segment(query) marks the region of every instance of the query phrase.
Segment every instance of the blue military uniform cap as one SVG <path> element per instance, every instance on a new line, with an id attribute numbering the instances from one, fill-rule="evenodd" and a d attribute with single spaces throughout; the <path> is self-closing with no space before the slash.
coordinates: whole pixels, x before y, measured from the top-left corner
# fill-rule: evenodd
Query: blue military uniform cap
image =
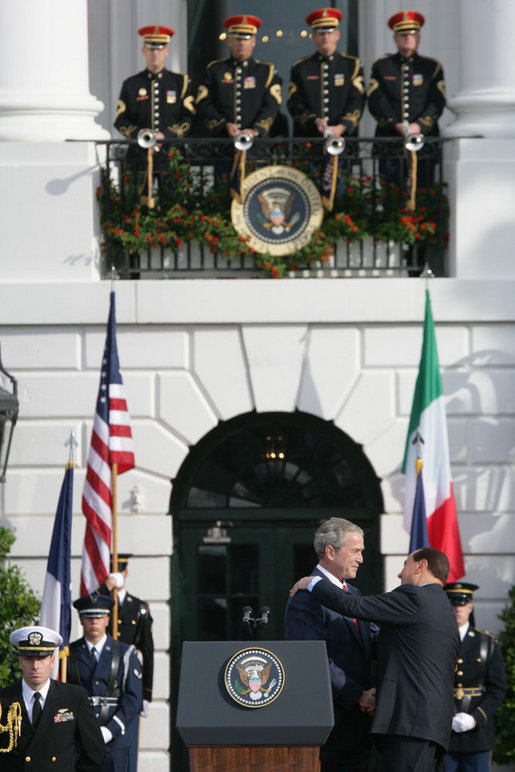
<path id="1" fill-rule="evenodd" d="M 10 643 L 15 647 L 21 656 L 30 657 L 44 657 L 52 655 L 57 647 L 61 645 L 63 640 L 60 634 L 49 628 L 37 625 L 19 628 L 11 633 L 9 639 Z"/>
<path id="2" fill-rule="evenodd" d="M 447 594 L 452 605 L 457 606 L 465 605 L 473 600 L 473 592 L 479 588 L 479 586 L 475 584 L 462 582 L 453 582 L 445 585 L 444 589 Z"/>
<path id="3" fill-rule="evenodd" d="M 110 612 L 115 603 L 114 599 L 110 596 L 93 593 L 90 595 L 84 596 L 74 601 L 73 605 L 78 611 L 80 616 L 95 617 L 101 617 L 110 614 Z"/>

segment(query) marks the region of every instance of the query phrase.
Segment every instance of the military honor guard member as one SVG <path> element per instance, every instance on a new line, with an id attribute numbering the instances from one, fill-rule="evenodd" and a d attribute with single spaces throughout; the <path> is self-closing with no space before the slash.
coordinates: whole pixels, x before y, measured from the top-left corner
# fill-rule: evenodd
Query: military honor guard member
<path id="1" fill-rule="evenodd" d="M 377 123 L 375 137 L 403 137 L 406 126 L 410 134 L 420 134 L 426 137 L 438 136 L 439 132 L 438 121 L 446 104 L 446 94 L 443 68 L 437 60 L 419 55 L 417 51 L 420 41 L 420 31 L 425 21 L 424 16 L 415 10 L 398 12 L 389 19 L 388 26 L 394 31 L 394 41 L 398 51 L 394 54 L 386 54 L 374 62 L 367 92 L 369 109 Z M 420 185 L 432 183 L 433 169 L 420 177 Z"/>
<path id="2" fill-rule="evenodd" d="M 256 42 L 256 33 L 262 22 L 258 17 L 249 15 L 235 15 L 226 19 L 223 24 L 228 30 L 228 39 L 230 54 L 228 58 L 211 62 L 207 67 L 203 83 L 199 87 L 196 99 L 199 129 L 204 136 L 234 138 L 241 130 L 246 132 L 252 137 L 267 137 L 278 114 L 278 109 L 282 99 L 281 82 L 273 64 L 254 59 L 252 55 Z"/>
<path id="3" fill-rule="evenodd" d="M 83 688 L 51 679 L 50 674 L 55 660 L 56 650 L 62 643 L 62 637 L 55 631 L 45 627 L 35 625 L 20 628 L 12 632 L 9 640 L 19 653 L 19 662 L 22 672 L 22 680 L 10 686 L 0 689 L 1 714 L 0 719 L 0 770 L 15 772 L 32 769 L 36 772 L 89 772 L 99 769 L 105 755 L 105 745 L 86 693 Z"/>
<path id="4" fill-rule="evenodd" d="M 138 132 L 142 129 L 149 129 L 153 131 L 157 140 L 182 138 L 188 136 L 191 131 L 195 113 L 194 98 L 190 91 L 190 83 L 188 75 L 165 70 L 165 60 L 169 50 L 168 46 L 170 39 L 174 34 L 174 30 L 168 27 L 156 25 L 139 28 L 138 33 L 143 39 L 142 52 L 146 61 L 146 68 L 123 82 L 118 102 L 114 125 L 127 139 L 137 139 Z M 130 147 L 127 158 L 141 158 L 141 151 L 136 147 Z M 159 159 L 158 153 L 155 160 Z"/>
<path id="5" fill-rule="evenodd" d="M 132 724 L 137 723 L 142 704 L 142 675 L 140 663 L 134 647 L 114 640 L 107 632 L 109 618 L 114 602 L 112 597 L 94 594 L 77 599 L 73 605 L 78 611 L 81 624 L 84 630 L 84 636 L 70 645 L 70 654 L 68 666 L 68 678 L 70 682 L 79 683 L 86 689 L 106 745 L 106 760 L 101 768 L 102 772 L 127 772 L 131 747 L 138 733 L 132 731 Z"/>
<path id="6" fill-rule="evenodd" d="M 128 563 L 133 554 L 126 553 L 118 555 L 118 572 L 110 573 L 106 581 L 97 592 L 101 594 L 110 594 L 116 587 L 118 602 L 118 625 L 117 640 L 129 645 L 133 645 L 141 653 L 142 661 L 143 706 L 140 715 L 145 718 L 148 716 L 149 705 L 152 699 L 154 656 L 154 644 L 152 632 L 153 619 L 150 613 L 149 605 L 146 601 L 134 596 L 127 591 L 126 584 L 129 572 Z M 135 768 L 136 759 L 131 757 L 129 772 Z M 111 616 L 108 627 L 108 632 L 113 635 Z M 137 738 L 131 748 L 131 753 L 137 749 Z M 135 723 L 132 728 L 137 729 L 139 724 Z M 114 563 L 111 558 L 111 571 Z"/>
<path id="7" fill-rule="evenodd" d="M 452 730 L 449 751 L 446 757 L 446 772 L 486 772 L 490 767 L 491 750 L 495 747 L 495 735 L 494 714 L 504 698 L 506 690 L 505 668 L 499 646 L 493 635 L 475 627 L 473 607 L 473 592 L 479 589 L 477 585 L 463 582 L 448 583 L 444 588 L 453 607 L 459 627 L 460 641 L 455 678 L 454 698 L 455 712 L 452 722 Z"/>
<path id="8" fill-rule="evenodd" d="M 306 23 L 312 28 L 312 37 L 316 47 L 315 53 L 295 62 L 291 69 L 288 108 L 294 120 L 294 137 L 313 137 L 325 134 L 327 129 L 334 137 L 356 135 L 365 102 L 365 88 L 362 64 L 358 58 L 337 52 L 337 46 L 340 36 L 339 25 L 343 15 L 337 8 L 323 8 L 314 11 L 307 16 Z"/>

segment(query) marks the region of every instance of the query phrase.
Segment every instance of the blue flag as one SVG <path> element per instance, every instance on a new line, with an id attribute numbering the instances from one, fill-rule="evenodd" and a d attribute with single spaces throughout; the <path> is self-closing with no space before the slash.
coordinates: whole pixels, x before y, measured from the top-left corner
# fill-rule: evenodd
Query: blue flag
<path id="1" fill-rule="evenodd" d="M 74 467 L 75 463 L 72 461 L 67 464 L 57 507 L 50 548 L 40 614 L 40 624 L 54 630 L 59 633 L 63 639 L 62 649 L 68 645 L 71 631 L 71 541 Z"/>
<path id="2" fill-rule="evenodd" d="M 421 468 L 417 477 L 410 536 L 409 554 L 423 547 L 430 547 L 428 534 L 423 483 L 422 470 Z"/>

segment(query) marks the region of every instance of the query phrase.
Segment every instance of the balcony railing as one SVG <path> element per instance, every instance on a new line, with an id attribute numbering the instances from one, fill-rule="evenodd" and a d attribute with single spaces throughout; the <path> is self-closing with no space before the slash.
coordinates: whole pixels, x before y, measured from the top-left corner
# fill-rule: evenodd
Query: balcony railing
<path id="1" fill-rule="evenodd" d="M 97 194 L 101 211 L 105 274 L 113 265 L 124 279 L 286 276 L 352 277 L 357 276 L 418 276 L 427 263 L 435 275 L 446 275 L 446 251 L 448 210 L 442 177 L 442 140 L 428 137 L 417 157 L 417 189 L 414 208 L 410 210 L 407 178 L 410 158 L 401 139 L 349 138 L 339 159 L 339 173 L 333 210 L 325 213 L 317 246 L 286 258 L 274 258 L 247 251 L 230 224 L 230 172 L 234 151 L 232 140 L 190 138 L 164 142 L 153 156 L 153 184 L 148 191 L 147 154 L 135 141 L 109 141 L 97 143 L 105 146 L 105 165 Z M 256 140 L 247 154 L 246 174 L 267 165 L 285 165 L 300 169 L 320 187 L 324 141 L 319 138 L 308 140 L 274 138 Z M 205 223 L 205 228 L 199 237 L 199 224 Z M 321 249 L 322 242 L 331 244 L 329 249 Z M 141 204 L 143 195 L 152 206 Z"/>

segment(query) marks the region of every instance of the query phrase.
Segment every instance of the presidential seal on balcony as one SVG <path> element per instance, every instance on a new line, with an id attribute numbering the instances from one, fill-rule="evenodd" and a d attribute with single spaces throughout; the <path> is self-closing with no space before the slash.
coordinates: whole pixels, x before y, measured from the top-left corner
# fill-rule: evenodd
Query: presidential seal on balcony
<path id="1" fill-rule="evenodd" d="M 282 691 L 284 683 L 284 670 L 281 662 L 271 651 L 258 647 L 249 647 L 238 652 L 231 657 L 225 669 L 224 680 L 225 687 L 230 697 L 240 705 L 251 708 L 263 707 L 274 701 Z"/>
<path id="2" fill-rule="evenodd" d="M 291 254 L 307 245 L 315 229 L 319 228 L 324 216 L 321 196 L 313 182 L 302 171 L 286 166 L 273 165 L 261 168 L 247 176 L 243 185 L 242 204 L 233 199 L 231 210 L 232 223 L 237 231 L 249 239 L 249 244 L 258 252 L 278 256 Z"/>

